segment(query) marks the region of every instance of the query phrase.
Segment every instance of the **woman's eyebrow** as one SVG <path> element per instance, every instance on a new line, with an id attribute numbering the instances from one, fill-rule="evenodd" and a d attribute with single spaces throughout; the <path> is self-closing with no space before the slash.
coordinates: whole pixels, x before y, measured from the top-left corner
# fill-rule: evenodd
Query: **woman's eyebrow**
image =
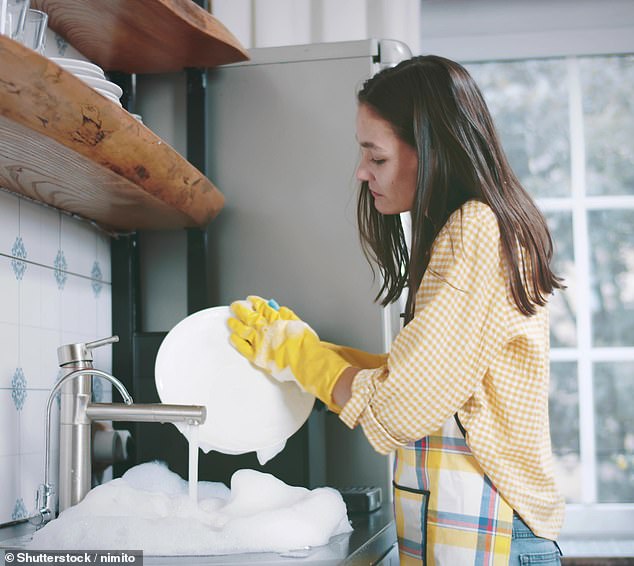
<path id="1" fill-rule="evenodd" d="M 364 148 L 371 149 L 375 149 L 379 150 L 383 148 L 377 145 L 373 142 L 368 141 L 366 142 L 359 142 L 359 145 Z"/>

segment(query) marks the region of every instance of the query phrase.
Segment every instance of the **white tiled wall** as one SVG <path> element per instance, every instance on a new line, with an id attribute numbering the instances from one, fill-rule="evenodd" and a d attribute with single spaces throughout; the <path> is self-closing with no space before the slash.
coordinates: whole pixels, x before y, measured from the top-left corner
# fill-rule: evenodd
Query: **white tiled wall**
<path id="1" fill-rule="evenodd" d="M 44 476 L 45 413 L 49 392 L 59 375 L 56 351 L 61 344 L 91 341 L 111 335 L 111 297 L 110 242 L 109 236 L 87 223 L 0 189 L 0 524 L 24 518 L 35 508 L 35 493 Z M 106 371 L 111 371 L 111 347 L 94 350 L 95 366 Z M 111 395 L 110 388 L 101 383 L 95 383 L 94 396 L 99 400 L 108 400 Z M 58 403 L 53 403 L 54 423 L 58 421 Z M 55 480 L 57 473 L 53 468 L 50 475 Z M 52 462 L 57 461 L 57 454 L 52 454 Z"/>

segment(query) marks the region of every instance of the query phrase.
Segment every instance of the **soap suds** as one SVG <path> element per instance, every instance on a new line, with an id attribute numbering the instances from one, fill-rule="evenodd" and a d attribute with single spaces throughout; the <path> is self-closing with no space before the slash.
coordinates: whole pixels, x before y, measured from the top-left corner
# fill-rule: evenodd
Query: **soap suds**
<path id="1" fill-rule="evenodd" d="M 59 517 L 35 533 L 29 548 L 70 550 L 141 549 L 147 555 L 206 555 L 251 552 L 283 552 L 294 549 L 326 545 L 332 536 L 352 531 L 344 502 L 336 490 L 325 487 L 312 490 L 290 486 L 271 475 L 247 469 L 235 472 L 231 480 L 231 491 L 222 483 L 198 482 L 198 507 L 188 497 L 188 482 L 156 461 L 133 467 L 121 477 L 91 490 L 81 503 L 62 512 Z"/>

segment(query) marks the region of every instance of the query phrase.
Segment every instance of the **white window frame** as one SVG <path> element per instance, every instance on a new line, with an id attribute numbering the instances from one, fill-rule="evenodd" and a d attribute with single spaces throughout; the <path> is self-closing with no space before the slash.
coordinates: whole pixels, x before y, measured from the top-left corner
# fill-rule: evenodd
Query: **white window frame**
<path id="1" fill-rule="evenodd" d="M 466 64 L 489 61 L 566 57 L 568 70 L 571 154 L 571 197 L 538 199 L 537 203 L 544 212 L 563 211 L 572 213 L 574 251 L 589 249 L 587 222 L 587 212 L 594 209 L 634 209 L 634 196 L 590 196 L 586 194 L 585 173 L 585 149 L 581 92 L 577 56 L 628 54 L 634 53 L 634 4 L 628 0 L 580 0 L 571 3 L 565 0 L 453 0 L 449 3 L 432 0 L 421 0 L 421 52 L 438 54 Z M 588 308 L 576 312 L 577 348 L 552 348 L 551 356 L 552 361 L 574 361 L 578 364 L 580 448 L 583 490 L 580 503 L 567 505 L 562 537 L 634 537 L 634 504 L 596 504 L 596 459 L 594 427 L 593 363 L 608 361 L 634 361 L 634 348 L 592 348 L 592 316 Z M 590 304 L 590 265 L 588 255 L 575 253 L 576 304 Z"/>
<path id="2" fill-rule="evenodd" d="M 634 504 L 597 504 L 597 464 L 596 460 L 593 367 L 596 362 L 634 361 L 634 347 L 592 347 L 592 324 L 590 308 L 578 310 L 576 314 L 577 347 L 573 348 L 552 348 L 551 361 L 573 361 L 577 363 L 579 405 L 580 457 L 583 489 L 580 504 L 567 504 L 567 517 L 564 534 L 585 535 L 602 533 L 631 535 L 634 523 Z M 544 212 L 568 212 L 572 213 L 573 237 L 573 247 L 575 251 L 575 305 L 589 305 L 591 300 L 591 269 L 588 252 L 589 248 L 587 218 L 590 210 L 607 210 L 634 209 L 634 196 L 628 195 L 587 196 L 585 173 L 585 134 L 583 128 L 582 97 L 578 58 L 570 56 L 567 60 L 569 95 L 569 115 L 571 150 L 571 196 L 567 198 L 547 198 L 537 199 L 537 203 Z"/>

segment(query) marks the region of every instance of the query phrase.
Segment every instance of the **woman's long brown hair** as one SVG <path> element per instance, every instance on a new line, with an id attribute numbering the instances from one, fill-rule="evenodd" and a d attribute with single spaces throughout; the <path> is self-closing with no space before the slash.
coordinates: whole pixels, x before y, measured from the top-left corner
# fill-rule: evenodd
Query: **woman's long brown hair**
<path id="1" fill-rule="evenodd" d="M 383 280 L 377 298 L 384 306 L 397 300 L 407 286 L 409 291 L 404 322 L 409 322 L 414 316 L 416 293 L 428 265 L 433 241 L 451 214 L 471 198 L 486 203 L 497 217 L 512 296 L 519 310 L 526 315 L 535 314 L 536 305 L 543 306 L 554 289 L 563 287 L 562 280 L 553 273 L 550 266 L 553 253 L 552 239 L 543 216 L 512 170 L 504 153 L 487 106 L 474 80 L 462 66 L 445 58 L 430 55 L 415 57 L 380 72 L 366 81 L 358 94 L 358 103 L 367 105 L 390 124 L 397 136 L 417 150 L 418 160 L 417 186 L 411 216 L 412 229 L 411 248 L 409 254 L 399 215 L 383 215 L 376 210 L 366 181 L 361 183 L 357 207 L 359 230 L 364 252 L 369 261 L 377 264 Z"/>

